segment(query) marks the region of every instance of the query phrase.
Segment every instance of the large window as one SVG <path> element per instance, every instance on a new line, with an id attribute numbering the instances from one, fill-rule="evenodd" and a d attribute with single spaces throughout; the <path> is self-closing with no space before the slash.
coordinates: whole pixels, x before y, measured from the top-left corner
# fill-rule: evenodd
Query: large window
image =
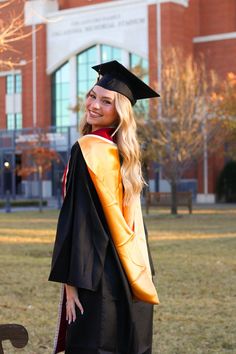
<path id="1" fill-rule="evenodd" d="M 117 60 L 125 65 L 138 76 L 148 84 L 148 61 L 136 54 L 126 52 L 122 49 L 107 45 L 102 44 L 93 46 L 78 54 L 76 58 L 76 86 L 78 101 L 78 107 L 80 108 L 79 117 L 82 112 L 81 108 L 83 105 L 86 94 L 88 91 L 96 81 L 97 77 L 97 72 L 91 69 L 91 67 L 99 63 L 113 60 Z M 54 73 L 52 77 L 52 102 L 53 124 L 58 127 L 67 126 L 69 125 L 69 115 L 70 117 L 69 102 L 70 96 L 69 63 L 67 62 Z M 139 110 L 148 113 L 148 102 L 143 102 L 145 103 L 135 105 Z"/>
<path id="2" fill-rule="evenodd" d="M 95 71 L 91 70 L 91 66 L 95 65 L 99 62 L 104 62 L 112 60 L 117 60 L 122 62 L 122 49 L 102 44 L 100 45 L 94 46 L 81 53 L 77 57 L 77 89 L 79 101 L 83 102 L 85 95 L 95 82 L 97 77 L 97 73 Z M 128 53 L 129 69 L 132 71 L 143 80 L 148 84 L 148 61 L 145 59 L 135 54 Z M 144 108 L 146 112 L 148 108 L 148 103 L 146 103 Z"/>
<path id="3" fill-rule="evenodd" d="M 52 79 L 52 106 L 53 124 L 58 127 L 69 126 L 69 114 L 70 116 L 69 105 L 70 92 L 69 81 L 69 63 L 67 62 L 54 73 Z"/>
<path id="4" fill-rule="evenodd" d="M 77 55 L 77 90 L 79 103 L 79 107 L 82 107 L 81 103 L 83 103 L 87 92 L 92 86 L 96 81 L 97 76 L 97 72 L 90 68 L 100 62 L 104 62 L 117 59 L 115 60 L 121 61 L 122 49 L 102 44 L 100 45 L 94 46 L 81 53 Z"/>
<path id="5" fill-rule="evenodd" d="M 90 68 L 97 63 L 97 50 L 96 46 L 94 46 L 85 51 L 81 53 L 77 56 L 77 88 L 79 99 L 83 100 L 85 96 L 89 89 L 95 81 L 97 76 L 95 71 Z"/>
<path id="6" fill-rule="evenodd" d="M 120 48 L 118 48 L 106 45 L 101 45 L 101 62 L 104 62 L 112 60 L 116 60 L 121 61 L 121 58 L 122 52 Z"/>
<path id="7" fill-rule="evenodd" d="M 130 54 L 130 68 L 132 72 L 133 72 L 146 83 L 148 84 L 148 61 L 145 59 L 135 54 Z"/>
<path id="8" fill-rule="evenodd" d="M 7 129 L 9 130 L 22 129 L 22 113 L 18 113 L 14 114 L 13 113 L 9 113 L 8 115 L 7 113 Z"/>
<path id="9" fill-rule="evenodd" d="M 129 55 L 130 59 L 130 67 L 131 71 L 141 79 L 142 79 L 147 85 L 149 80 L 148 69 L 148 61 L 145 59 L 133 53 Z M 149 113 L 149 101 L 147 100 L 138 100 L 134 107 L 134 110 L 136 114 L 136 116 L 147 118 Z"/>

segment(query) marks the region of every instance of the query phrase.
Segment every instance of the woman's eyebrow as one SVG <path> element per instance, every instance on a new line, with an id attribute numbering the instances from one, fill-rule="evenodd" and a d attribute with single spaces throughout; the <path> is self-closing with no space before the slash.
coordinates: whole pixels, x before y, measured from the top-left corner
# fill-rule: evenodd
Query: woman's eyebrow
<path id="1" fill-rule="evenodd" d="M 103 96 L 100 98 L 105 99 L 107 99 L 112 101 L 112 98 L 107 96 Z"/>
<path id="2" fill-rule="evenodd" d="M 114 99 L 112 97 L 106 96 L 101 96 L 102 99 L 107 99 L 112 101 Z M 89 92 L 91 92 L 96 95 L 97 95 L 95 91 L 93 89 Z"/>

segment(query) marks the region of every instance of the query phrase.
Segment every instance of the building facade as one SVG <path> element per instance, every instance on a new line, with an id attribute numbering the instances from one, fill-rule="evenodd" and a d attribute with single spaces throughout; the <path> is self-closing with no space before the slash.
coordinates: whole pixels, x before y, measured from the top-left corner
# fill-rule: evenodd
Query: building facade
<path id="1" fill-rule="evenodd" d="M 0 17 L 7 18 L 13 9 L 16 14 L 24 10 L 24 33 L 32 33 L 26 38 L 14 43 L 15 52 L 11 53 L 12 60 L 20 64 L 14 70 L 0 71 L 0 162 L 2 167 L 5 160 L 10 160 L 13 172 L 20 158 L 20 151 L 16 152 L 17 143 L 34 138 L 35 129 L 48 128 L 49 143 L 61 154 L 63 163 L 52 171 L 44 180 L 44 197 L 55 193 L 57 182 L 63 168 L 63 164 L 68 158 L 71 145 L 77 136 L 78 113 L 71 109 L 82 101 L 87 91 L 96 79 L 96 73 L 89 69 L 98 63 L 116 59 L 132 70 L 138 64 L 147 74 L 145 79 L 152 85 L 156 84 L 160 75 L 160 53 L 166 48 L 172 46 L 181 48 L 195 57 L 203 52 L 208 69 L 213 69 L 223 78 L 227 72 L 236 71 L 236 0 L 230 0 L 101 0 L 35 0 L 27 1 L 17 0 L 1 10 Z M 207 161 L 200 161 L 194 170 L 188 173 L 182 183 L 194 190 L 199 201 L 213 202 L 217 177 L 224 166 L 224 157 L 219 155 L 210 157 Z M 20 181 L 12 172 L 11 177 L 11 190 L 13 194 L 37 195 L 37 188 L 33 181 Z M 169 187 L 167 182 L 154 173 L 151 177 L 151 188 L 168 191 Z M 5 190 L 4 171 L 0 177 L 0 192 L 2 196 Z"/>

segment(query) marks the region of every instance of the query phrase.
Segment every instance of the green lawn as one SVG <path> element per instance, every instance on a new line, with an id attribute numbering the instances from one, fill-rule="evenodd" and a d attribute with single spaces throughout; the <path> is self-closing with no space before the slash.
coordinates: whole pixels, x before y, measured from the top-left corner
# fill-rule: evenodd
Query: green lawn
<path id="1" fill-rule="evenodd" d="M 190 216 L 184 211 L 177 217 L 169 215 L 167 210 L 151 211 L 151 215 L 146 220 L 150 236 L 150 243 L 157 272 L 156 281 L 161 304 L 155 307 L 154 334 L 153 354 L 207 354 L 213 353 L 222 354 L 227 353 L 236 354 L 236 208 L 227 208 L 203 209 L 199 208 Z M 0 277 L 1 281 L 0 294 L 0 323 L 16 323 L 23 324 L 28 330 L 30 338 L 28 345 L 23 349 L 14 350 L 8 341 L 4 343 L 5 354 L 48 354 L 52 352 L 54 332 L 56 322 L 60 285 L 52 283 L 47 281 L 50 265 L 50 261 L 58 211 L 46 211 L 41 214 L 37 212 L 20 212 L 8 214 L 0 213 Z"/>

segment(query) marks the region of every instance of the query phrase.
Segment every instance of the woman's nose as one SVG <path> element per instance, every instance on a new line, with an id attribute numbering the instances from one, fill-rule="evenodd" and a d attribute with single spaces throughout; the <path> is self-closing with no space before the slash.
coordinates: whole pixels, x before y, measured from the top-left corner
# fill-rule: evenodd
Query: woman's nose
<path id="1" fill-rule="evenodd" d="M 98 99 L 96 99 L 92 101 L 91 106 L 91 107 L 95 109 L 99 109 L 100 108 L 100 104 Z"/>

